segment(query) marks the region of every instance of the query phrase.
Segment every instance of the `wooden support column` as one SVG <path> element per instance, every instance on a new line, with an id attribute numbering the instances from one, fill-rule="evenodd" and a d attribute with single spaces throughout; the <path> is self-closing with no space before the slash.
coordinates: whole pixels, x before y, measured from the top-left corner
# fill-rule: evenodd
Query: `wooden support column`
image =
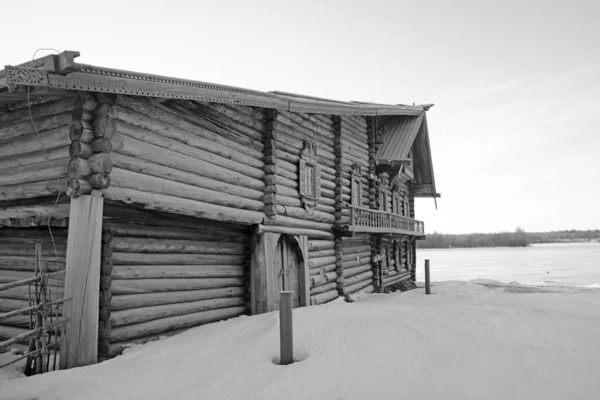
<path id="1" fill-rule="evenodd" d="M 60 369 L 66 369 L 97 363 L 99 307 L 99 288 L 100 282 L 102 221 L 103 211 L 103 200 L 99 191 L 93 191 L 91 195 L 86 195 L 71 199 L 66 258 L 65 297 L 71 299 L 65 303 L 63 316 L 67 319 L 64 333 L 61 338 Z"/>
<path id="2" fill-rule="evenodd" d="M 272 289 L 274 285 L 273 252 L 281 235 L 280 233 L 266 232 L 261 234 L 257 233 L 252 236 L 251 243 L 252 254 L 251 263 L 251 314 L 254 315 L 268 312 L 273 310 L 274 302 L 274 293 Z"/>

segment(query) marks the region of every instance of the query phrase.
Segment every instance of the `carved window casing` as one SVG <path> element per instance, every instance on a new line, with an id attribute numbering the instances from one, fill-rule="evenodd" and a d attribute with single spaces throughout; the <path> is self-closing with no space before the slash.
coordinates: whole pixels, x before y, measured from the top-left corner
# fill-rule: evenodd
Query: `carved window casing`
<path id="1" fill-rule="evenodd" d="M 354 164 L 352 168 L 351 181 L 351 199 L 352 205 L 357 206 L 362 206 L 362 188 L 361 169 L 360 165 Z"/>
<path id="2" fill-rule="evenodd" d="M 316 145 L 314 141 L 307 140 L 301 154 L 299 164 L 299 193 L 303 204 L 306 210 L 309 214 L 313 213 L 317 202 L 320 197 L 321 187 L 321 167 L 318 163 L 316 155 Z"/>
<path id="3" fill-rule="evenodd" d="M 391 196 L 391 191 L 382 185 L 380 186 L 379 195 L 379 210 L 384 211 L 393 211 L 390 209 L 392 205 Z"/>

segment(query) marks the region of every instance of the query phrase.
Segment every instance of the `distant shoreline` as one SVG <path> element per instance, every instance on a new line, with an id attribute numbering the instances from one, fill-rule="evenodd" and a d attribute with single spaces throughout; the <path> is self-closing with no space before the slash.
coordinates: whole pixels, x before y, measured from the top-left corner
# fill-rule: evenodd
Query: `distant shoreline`
<path id="1" fill-rule="evenodd" d="M 483 247 L 487 248 L 498 247 L 526 247 L 531 244 L 552 243 L 600 243 L 600 230 L 576 231 L 577 230 L 563 231 L 541 232 L 526 232 L 519 228 L 514 232 L 484 233 L 458 234 L 443 234 L 434 232 L 426 235 L 426 240 L 417 240 L 417 248 L 423 249 L 430 248 L 478 248 Z"/>

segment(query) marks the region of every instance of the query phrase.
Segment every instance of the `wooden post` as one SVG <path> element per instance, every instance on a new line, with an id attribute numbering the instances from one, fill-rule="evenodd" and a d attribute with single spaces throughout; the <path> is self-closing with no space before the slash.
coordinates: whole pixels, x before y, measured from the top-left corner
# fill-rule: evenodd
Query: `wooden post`
<path id="1" fill-rule="evenodd" d="M 71 299 L 64 305 L 64 316 L 66 320 L 65 331 L 61 339 L 60 370 L 92 364 L 97 362 L 99 308 L 99 295 L 101 252 L 101 233 L 103 210 L 103 200 L 99 191 L 93 191 L 91 195 L 76 197 L 71 198 L 66 260 L 65 297 Z"/>
<path id="2" fill-rule="evenodd" d="M 294 362 L 293 357 L 293 337 L 292 314 L 292 291 L 280 291 L 280 296 L 280 365 L 288 365 Z"/>
<path id="3" fill-rule="evenodd" d="M 431 260 L 427 259 L 425 261 L 425 290 L 426 294 L 431 294 L 430 285 L 430 261 Z"/>

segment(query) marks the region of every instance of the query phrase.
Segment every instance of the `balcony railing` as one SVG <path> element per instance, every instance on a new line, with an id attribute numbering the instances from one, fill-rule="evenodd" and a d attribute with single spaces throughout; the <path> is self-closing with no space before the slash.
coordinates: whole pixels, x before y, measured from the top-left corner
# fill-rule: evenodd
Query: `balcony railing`
<path id="1" fill-rule="evenodd" d="M 356 232 L 391 233 L 396 233 L 419 236 L 424 236 L 424 223 L 420 221 L 388 212 L 360 207 L 354 206 L 350 206 L 350 224 L 344 229 L 349 231 Z"/>

